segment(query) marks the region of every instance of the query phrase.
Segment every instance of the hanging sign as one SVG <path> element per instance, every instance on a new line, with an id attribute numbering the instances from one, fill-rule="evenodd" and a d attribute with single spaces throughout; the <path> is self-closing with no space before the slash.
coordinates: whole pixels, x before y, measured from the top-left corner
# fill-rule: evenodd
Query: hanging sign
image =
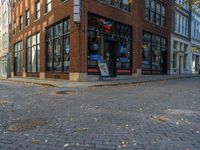
<path id="1" fill-rule="evenodd" d="M 74 4 L 73 9 L 73 16 L 74 22 L 79 24 L 81 21 L 81 0 L 76 0 L 72 1 L 74 2 L 73 6 Z"/>

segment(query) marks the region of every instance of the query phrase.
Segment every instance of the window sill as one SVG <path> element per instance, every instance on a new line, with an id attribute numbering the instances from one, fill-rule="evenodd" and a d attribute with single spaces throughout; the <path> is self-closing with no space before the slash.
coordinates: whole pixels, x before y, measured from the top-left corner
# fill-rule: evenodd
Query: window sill
<path id="1" fill-rule="evenodd" d="M 62 5 L 68 1 L 69 0 L 64 0 L 66 1 L 60 2 L 60 5 Z"/>
<path id="2" fill-rule="evenodd" d="M 26 26 L 25 27 L 26 30 L 30 25 L 30 24 Z"/>
<path id="3" fill-rule="evenodd" d="M 162 26 L 150 21 L 151 20 L 144 19 L 146 22 L 156 26 L 160 28 L 167 29 L 167 27 L 166 26 Z"/>
<path id="4" fill-rule="evenodd" d="M 51 14 L 49 13 L 53 10 L 47 12 L 43 15 L 45 16 L 49 14 Z"/>
<path id="5" fill-rule="evenodd" d="M 39 18 L 35 20 L 33 21 L 36 22 L 37 22 L 41 19 Z"/>

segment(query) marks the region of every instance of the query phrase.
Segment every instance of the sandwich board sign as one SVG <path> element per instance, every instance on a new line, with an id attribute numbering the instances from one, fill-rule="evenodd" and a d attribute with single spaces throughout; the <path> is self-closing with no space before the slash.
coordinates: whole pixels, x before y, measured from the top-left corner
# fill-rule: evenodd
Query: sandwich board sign
<path id="1" fill-rule="evenodd" d="M 99 60 L 98 62 L 98 66 L 100 71 L 101 77 L 109 77 L 109 72 L 107 63 L 103 60 Z"/>

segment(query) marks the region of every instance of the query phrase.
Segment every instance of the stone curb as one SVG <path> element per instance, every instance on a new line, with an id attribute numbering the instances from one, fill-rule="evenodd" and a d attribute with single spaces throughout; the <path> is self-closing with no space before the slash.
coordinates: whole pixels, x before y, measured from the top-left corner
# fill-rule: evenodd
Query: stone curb
<path id="1" fill-rule="evenodd" d="M 88 86 L 91 87 L 109 87 L 116 86 L 131 85 L 137 84 L 148 83 L 157 82 L 166 81 L 173 80 L 184 79 L 189 78 L 200 77 L 200 76 L 185 76 L 183 77 L 174 77 L 163 79 L 154 79 L 139 81 L 132 82 L 128 82 L 124 83 L 126 82 L 117 83 L 103 84 Z"/>
<path id="2" fill-rule="evenodd" d="M 93 85 L 79 86 L 83 88 L 86 87 L 91 87 L 95 88 L 100 87 L 98 88 L 103 87 L 110 87 L 115 86 L 132 85 L 137 84 L 148 83 L 164 81 L 172 80 L 183 79 L 189 78 L 200 77 L 200 76 L 196 75 L 192 75 L 194 76 L 187 76 L 179 77 L 181 76 L 175 77 L 170 77 L 163 79 L 146 79 L 139 81 L 132 81 L 128 82 L 124 81 L 116 83 L 109 83 L 101 84 L 103 83 L 98 84 L 98 83 Z M 50 87 L 57 88 L 55 87 L 59 88 L 63 86 L 61 86 L 49 83 L 36 82 L 30 81 L 19 80 L 7 79 L 0 79 L 2 81 L 8 82 L 12 82 L 26 84 L 36 85 Z M 74 87 L 78 88 L 78 86 L 76 86 Z M 74 88 L 72 85 L 71 88 Z M 67 87 L 70 88 L 70 87 L 71 86 Z M 65 88 L 64 86 L 63 88 Z"/>

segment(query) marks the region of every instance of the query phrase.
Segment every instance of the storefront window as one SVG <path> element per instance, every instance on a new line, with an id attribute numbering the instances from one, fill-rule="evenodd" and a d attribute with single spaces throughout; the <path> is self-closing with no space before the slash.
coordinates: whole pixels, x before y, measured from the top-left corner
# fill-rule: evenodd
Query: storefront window
<path id="1" fill-rule="evenodd" d="M 47 59 L 48 57 L 47 62 L 47 70 L 49 71 L 53 71 L 53 42 L 52 41 L 48 41 L 47 44 Z"/>
<path id="2" fill-rule="evenodd" d="M 70 29 L 69 20 L 65 20 L 47 29 L 46 34 L 46 44 L 47 52 L 47 61 L 46 67 L 47 71 L 56 72 L 68 72 L 69 70 L 70 62 Z"/>
<path id="3" fill-rule="evenodd" d="M 152 46 L 152 60 L 151 58 L 152 62 L 152 69 L 155 70 L 160 70 L 160 66 L 161 68 L 160 63 L 160 59 L 161 55 L 160 52 L 161 50 L 159 46 Z"/>
<path id="4" fill-rule="evenodd" d="M 19 42 L 15 44 L 14 49 L 15 55 L 14 59 L 14 63 L 15 67 L 14 66 L 15 72 L 19 73 L 22 72 L 22 42 Z"/>
<path id="5" fill-rule="evenodd" d="M 40 64 L 39 66 L 40 60 L 39 56 L 40 54 L 40 33 L 38 33 L 28 38 L 27 39 L 27 63 L 28 61 L 27 66 L 27 71 L 30 72 L 39 72 L 39 68 Z"/>
<path id="6" fill-rule="evenodd" d="M 144 43 L 143 45 L 142 58 L 143 62 L 142 60 L 142 68 L 145 69 L 150 69 L 151 67 L 151 48 L 149 43 Z"/>
<path id="7" fill-rule="evenodd" d="M 121 73 L 131 73 L 131 47 L 132 49 L 131 41 L 132 43 L 131 36 L 131 27 L 104 18 L 89 14 L 88 37 L 88 72 L 91 73 L 97 73 L 99 72 L 98 67 L 98 60 L 102 60 L 113 61 L 116 67 L 116 72 Z M 109 47 L 113 47 L 111 48 L 113 49 L 109 50 L 108 51 Z M 109 42 L 111 46 L 108 45 Z M 107 57 L 113 57 L 111 58 L 107 59 L 109 58 Z M 111 62 L 107 62 L 108 64 Z"/>
<path id="8" fill-rule="evenodd" d="M 166 38 L 161 37 L 147 32 L 143 32 L 143 45 L 142 50 L 143 48 L 142 55 L 142 69 L 144 70 L 155 71 L 159 71 L 161 72 L 163 68 L 163 59 L 162 53 L 166 51 L 167 50 L 166 46 L 167 46 Z"/>

